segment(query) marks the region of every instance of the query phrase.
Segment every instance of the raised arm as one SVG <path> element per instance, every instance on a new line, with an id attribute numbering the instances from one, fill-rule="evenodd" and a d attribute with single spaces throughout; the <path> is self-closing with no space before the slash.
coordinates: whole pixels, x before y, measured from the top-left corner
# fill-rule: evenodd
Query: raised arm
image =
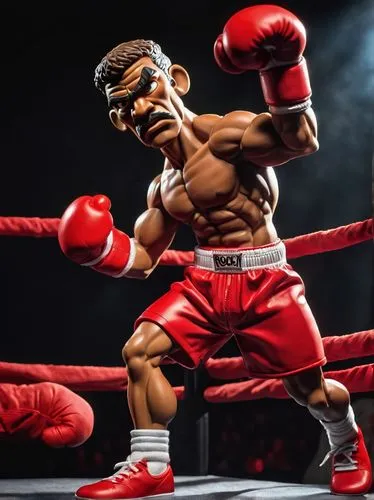
<path id="1" fill-rule="evenodd" d="M 262 167 L 280 165 L 292 159 L 314 153 L 318 150 L 317 131 L 317 124 L 313 110 L 310 108 L 305 111 L 298 113 L 279 115 L 264 113 L 257 115 L 249 112 L 239 111 L 230 113 L 218 120 L 212 130 L 209 141 L 209 147 L 215 155 L 227 161 L 250 161 Z"/>
<path id="2" fill-rule="evenodd" d="M 65 255 L 78 264 L 90 267 L 101 273 L 116 277 L 126 277 L 142 279 L 146 278 L 156 266 L 161 255 L 170 245 L 174 237 L 177 227 L 177 222 L 171 218 L 163 208 L 160 193 L 160 181 L 157 177 L 150 186 L 147 197 L 148 208 L 136 221 L 133 239 L 113 226 L 113 218 L 110 213 L 110 201 L 106 196 L 100 195 L 92 197 L 88 196 L 80 197 L 71 204 L 64 213 L 61 219 L 58 237 L 61 248 Z"/>
<path id="3" fill-rule="evenodd" d="M 231 73 L 241 73 L 251 69 L 259 70 L 261 83 L 265 100 L 269 108 L 269 113 L 255 114 L 241 111 L 228 114 L 216 123 L 211 135 L 211 149 L 223 157 L 231 154 L 231 159 L 250 160 L 261 166 L 279 165 L 293 158 L 314 153 L 318 148 L 316 119 L 311 107 L 311 91 L 306 63 L 302 55 L 306 44 L 305 30 L 301 22 L 290 12 L 280 7 L 271 5 L 260 5 L 241 10 L 231 17 L 225 26 L 215 45 L 215 56 L 218 64 L 225 71 Z"/>

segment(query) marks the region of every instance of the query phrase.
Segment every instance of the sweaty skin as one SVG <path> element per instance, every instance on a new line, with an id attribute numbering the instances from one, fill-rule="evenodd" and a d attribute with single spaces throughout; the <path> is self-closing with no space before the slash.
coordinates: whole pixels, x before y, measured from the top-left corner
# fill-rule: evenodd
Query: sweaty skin
<path id="1" fill-rule="evenodd" d="M 110 106 L 110 120 L 119 131 L 130 130 L 144 145 L 159 149 L 165 157 L 164 168 L 149 186 L 147 198 L 148 209 L 137 219 L 134 229 L 136 256 L 128 277 L 146 278 L 156 266 L 162 253 L 170 246 L 180 223 L 189 224 L 200 246 L 235 248 L 261 246 L 274 242 L 278 237 L 272 220 L 278 199 L 278 186 L 273 168 L 295 158 L 309 155 L 318 149 L 316 120 L 312 110 L 284 115 L 256 114 L 245 111 L 235 111 L 223 116 L 209 114 L 198 116 L 186 108 L 181 99 L 189 90 L 189 76 L 179 64 L 169 67 L 170 80 L 148 57 L 143 57 L 126 70 L 117 84 L 105 88 Z M 176 398 L 173 390 L 161 371 L 160 362 L 173 348 L 172 341 L 160 327 L 152 322 L 143 321 L 123 348 L 123 357 L 127 365 L 129 377 L 128 400 L 135 427 L 145 429 L 165 429 L 176 413 Z M 326 420 L 340 420 L 346 415 L 349 403 L 348 391 L 325 382 L 320 368 L 314 368 L 284 379 L 285 389 L 300 404 L 308 407 L 316 417 Z"/>

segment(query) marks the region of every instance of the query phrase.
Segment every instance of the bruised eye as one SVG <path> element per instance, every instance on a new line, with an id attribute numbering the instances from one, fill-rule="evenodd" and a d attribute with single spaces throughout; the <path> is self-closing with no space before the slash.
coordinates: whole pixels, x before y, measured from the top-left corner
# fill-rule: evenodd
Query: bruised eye
<path id="1" fill-rule="evenodd" d="M 157 88 L 158 84 L 156 81 L 152 81 L 146 85 L 144 89 L 145 95 L 150 94 Z"/>

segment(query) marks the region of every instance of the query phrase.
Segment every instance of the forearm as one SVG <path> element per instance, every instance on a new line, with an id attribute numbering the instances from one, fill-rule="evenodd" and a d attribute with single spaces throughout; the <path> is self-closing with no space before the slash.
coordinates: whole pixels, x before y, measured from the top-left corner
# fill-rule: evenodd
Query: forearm
<path id="1" fill-rule="evenodd" d="M 271 116 L 274 127 L 284 145 L 291 150 L 301 152 L 303 155 L 310 154 L 318 150 L 317 130 L 317 124 L 315 115 L 313 109 L 311 108 L 299 113 L 279 114 L 272 114 Z"/>
<path id="2" fill-rule="evenodd" d="M 175 232 L 171 233 L 167 232 L 160 236 L 157 241 L 147 241 L 147 237 L 144 238 L 142 234 L 138 234 L 139 242 L 136 237 L 130 238 L 124 233 L 114 228 L 109 236 L 101 254 L 93 261 L 83 264 L 103 274 L 118 278 L 124 277 L 129 278 L 144 279 L 148 277 L 157 265 L 162 254 L 170 245 L 173 239 Z"/>
<path id="3" fill-rule="evenodd" d="M 154 245 L 147 247 L 142 246 L 138 241 L 134 239 L 134 242 L 136 250 L 135 258 L 133 264 L 126 274 L 126 277 L 137 279 L 147 279 L 157 266 L 161 257 L 165 250 L 167 250 L 172 242 L 174 235 L 173 235 Z"/>
<path id="4" fill-rule="evenodd" d="M 164 251 L 169 247 L 173 240 L 177 229 L 178 223 L 167 215 L 162 209 L 156 208 L 150 208 L 138 218 L 135 225 L 134 236 L 135 254 L 133 263 L 126 276 L 130 278 L 143 279 L 147 278 L 157 266 L 160 258 Z"/>
<path id="5" fill-rule="evenodd" d="M 245 130 L 241 142 L 241 150 L 244 159 L 251 161 L 260 166 L 273 166 L 280 165 L 294 158 L 308 155 L 318 150 L 317 131 L 316 120 L 313 112 L 310 107 L 309 109 L 301 113 L 282 115 L 277 115 L 268 113 L 264 113 L 257 115 Z"/>
<path id="6" fill-rule="evenodd" d="M 161 256 L 163 252 L 159 253 L 152 252 L 152 249 L 146 249 L 134 240 L 136 249 L 136 256 L 133 264 L 126 274 L 126 278 L 140 279 L 144 279 L 148 278 L 153 271 L 157 266 Z M 165 251 L 167 249 L 169 245 L 165 247 Z"/>

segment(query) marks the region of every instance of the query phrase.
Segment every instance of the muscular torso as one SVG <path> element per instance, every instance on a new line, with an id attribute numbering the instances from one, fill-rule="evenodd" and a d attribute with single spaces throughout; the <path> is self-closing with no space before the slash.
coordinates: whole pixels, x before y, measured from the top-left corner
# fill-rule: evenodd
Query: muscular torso
<path id="1" fill-rule="evenodd" d="M 272 220 L 272 215 L 276 205 L 278 196 L 277 181 L 272 167 L 259 167 L 248 161 L 223 160 L 208 142 L 212 121 L 208 119 L 209 125 L 199 116 L 193 123 L 195 135 L 194 147 L 187 150 L 183 168 L 174 165 L 167 159 L 160 181 L 160 191 L 163 206 L 172 218 L 190 225 L 200 246 L 221 246 L 229 247 L 260 246 L 274 241 L 277 237 Z"/>

